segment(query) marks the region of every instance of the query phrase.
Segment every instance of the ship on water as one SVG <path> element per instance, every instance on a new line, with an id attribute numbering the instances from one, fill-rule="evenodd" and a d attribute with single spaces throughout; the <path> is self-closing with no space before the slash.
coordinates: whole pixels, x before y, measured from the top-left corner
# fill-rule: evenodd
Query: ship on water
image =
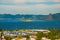
<path id="1" fill-rule="evenodd" d="M 27 22 L 32 22 L 34 20 L 29 19 L 25 19 L 20 21 Z"/>

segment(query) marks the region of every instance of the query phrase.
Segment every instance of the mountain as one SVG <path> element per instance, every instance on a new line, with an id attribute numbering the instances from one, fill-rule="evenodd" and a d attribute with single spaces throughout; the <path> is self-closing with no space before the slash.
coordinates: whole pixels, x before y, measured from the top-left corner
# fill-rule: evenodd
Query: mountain
<path id="1" fill-rule="evenodd" d="M 57 14 L 53 14 L 54 21 L 55 20 L 60 20 L 60 13 L 55 13 Z"/>
<path id="2" fill-rule="evenodd" d="M 48 15 L 22 15 L 18 14 L 14 15 L 8 14 L 0 14 L 0 20 L 7 20 L 5 19 L 10 20 L 15 20 L 13 19 L 19 20 L 24 19 L 37 20 L 60 20 L 60 13 L 52 14 L 51 13 Z"/>

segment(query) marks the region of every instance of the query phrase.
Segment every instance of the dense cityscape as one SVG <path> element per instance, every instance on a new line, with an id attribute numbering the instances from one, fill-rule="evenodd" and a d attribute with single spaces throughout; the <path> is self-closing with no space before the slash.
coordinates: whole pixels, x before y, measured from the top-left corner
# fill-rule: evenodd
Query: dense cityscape
<path id="1" fill-rule="evenodd" d="M 8 30 L 4 31 L 0 29 L 0 40 L 60 40 L 60 29 L 38 29 L 26 30 Z"/>

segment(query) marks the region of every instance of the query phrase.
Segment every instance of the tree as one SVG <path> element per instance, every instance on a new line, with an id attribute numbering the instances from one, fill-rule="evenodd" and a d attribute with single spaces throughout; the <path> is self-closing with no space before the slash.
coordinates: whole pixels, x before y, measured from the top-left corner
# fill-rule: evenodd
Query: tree
<path id="1" fill-rule="evenodd" d="M 30 40 L 30 39 L 29 35 L 24 36 L 26 37 L 26 40 Z"/>
<path id="2" fill-rule="evenodd" d="M 1 39 L 2 40 L 3 32 L 3 31 L 0 27 L 0 33 L 1 31 L 0 35 Z"/>
<path id="3" fill-rule="evenodd" d="M 2 32 L 2 28 L 0 28 L 0 32 Z"/>
<path id="4" fill-rule="evenodd" d="M 47 34 L 46 37 L 52 40 L 55 40 L 57 37 L 56 38 L 57 34 L 57 30 L 55 29 L 50 29 L 50 33 Z"/>
<path id="5" fill-rule="evenodd" d="M 37 36 L 36 40 L 41 40 L 44 35 L 43 36 L 43 32 L 39 32 L 35 35 Z"/>

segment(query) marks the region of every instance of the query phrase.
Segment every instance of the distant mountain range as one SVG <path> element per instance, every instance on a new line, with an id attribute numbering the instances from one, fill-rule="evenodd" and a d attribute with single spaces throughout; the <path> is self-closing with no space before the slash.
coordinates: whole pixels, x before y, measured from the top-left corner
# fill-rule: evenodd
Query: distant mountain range
<path id="1" fill-rule="evenodd" d="M 22 15 L 18 14 L 14 15 L 8 14 L 0 14 L 0 20 L 15 20 L 13 19 L 20 20 L 60 20 L 60 13 L 52 14 L 51 13 L 48 15 Z"/>

